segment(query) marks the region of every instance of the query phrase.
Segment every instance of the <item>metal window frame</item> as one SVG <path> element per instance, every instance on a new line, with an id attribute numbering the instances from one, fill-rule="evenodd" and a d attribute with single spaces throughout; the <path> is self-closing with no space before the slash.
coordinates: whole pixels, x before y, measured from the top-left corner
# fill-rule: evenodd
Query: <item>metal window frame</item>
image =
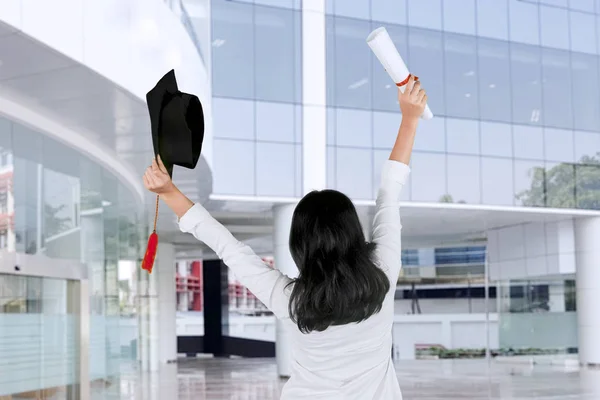
<path id="1" fill-rule="evenodd" d="M 76 330 L 79 341 L 79 381 L 76 385 L 77 400 L 90 400 L 89 356 L 90 321 L 89 308 L 89 284 L 86 265 L 74 260 L 53 259 L 43 255 L 31 255 L 4 251 L 0 251 L 0 274 L 28 277 L 37 277 L 68 280 L 75 283 L 74 288 L 76 297 L 80 302 L 73 304 L 75 313 L 78 317 L 79 325 Z"/>

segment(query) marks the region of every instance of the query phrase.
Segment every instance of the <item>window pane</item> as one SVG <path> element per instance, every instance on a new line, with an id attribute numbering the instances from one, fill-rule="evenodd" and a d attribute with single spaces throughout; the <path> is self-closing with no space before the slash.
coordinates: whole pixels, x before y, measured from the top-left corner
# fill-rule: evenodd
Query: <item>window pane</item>
<path id="1" fill-rule="evenodd" d="M 372 135 L 371 112 L 367 111 L 338 108 L 336 111 L 336 144 L 339 146 L 347 146 L 371 148 L 372 146 Z"/>
<path id="2" fill-rule="evenodd" d="M 596 41 L 596 32 L 595 19 L 594 15 L 576 12 L 570 12 L 571 42 L 571 50 L 585 53 L 596 54 L 597 50 Z"/>
<path id="3" fill-rule="evenodd" d="M 294 144 L 295 150 L 295 196 L 303 196 L 303 185 L 304 187 L 303 178 L 303 146 L 300 144 Z"/>
<path id="4" fill-rule="evenodd" d="M 513 128 L 514 154 L 516 158 L 542 160 L 544 159 L 544 141 L 542 128 L 514 125 Z"/>
<path id="5" fill-rule="evenodd" d="M 507 0 L 477 0 L 477 18 L 478 22 L 477 27 L 478 32 L 476 33 L 480 36 L 508 40 L 508 9 Z"/>
<path id="6" fill-rule="evenodd" d="M 214 192 L 220 194 L 255 195 L 255 143 L 250 141 L 241 141 L 221 139 L 214 139 L 213 146 L 213 182 Z"/>
<path id="7" fill-rule="evenodd" d="M 596 131 L 600 131 L 600 100 L 599 94 L 600 88 L 598 73 L 599 66 L 597 57 L 589 55 L 575 53 L 571 53 L 572 77 L 572 94 L 575 129 Z"/>
<path id="8" fill-rule="evenodd" d="M 328 80 L 336 86 L 334 104 L 344 107 L 355 108 L 371 109 L 371 91 L 370 74 L 371 52 L 365 41 L 370 31 L 370 21 L 354 20 L 338 17 L 335 20 L 335 41 L 334 45 L 335 63 L 335 76 L 328 76 Z"/>
<path id="9" fill-rule="evenodd" d="M 545 202 L 545 170 L 540 162 L 536 162 L 519 160 L 515 160 L 514 165 L 515 189 L 515 204 L 529 207 L 544 206 Z"/>
<path id="10" fill-rule="evenodd" d="M 505 124 L 485 122 L 480 122 L 481 138 L 481 150 L 483 155 L 506 157 L 512 157 L 513 148 L 512 131 L 511 125 Z"/>
<path id="11" fill-rule="evenodd" d="M 480 153 L 479 125 L 478 121 L 455 119 L 448 118 L 446 122 L 447 142 L 447 149 L 449 153 L 478 154 Z"/>
<path id="12" fill-rule="evenodd" d="M 257 149 L 256 170 L 256 191 L 258 196 L 285 196 L 290 197 L 294 196 L 295 192 L 294 183 L 295 185 L 295 149 L 293 144 L 285 144 L 263 143 L 256 143 Z"/>
<path id="13" fill-rule="evenodd" d="M 541 83 L 540 70 L 541 56 L 539 48 L 535 47 L 511 43 L 511 71 L 512 93 L 512 109 L 513 119 L 514 123 L 539 125 L 542 123 L 541 114 Z"/>
<path id="14" fill-rule="evenodd" d="M 254 101 L 228 99 L 222 98 L 213 98 L 213 126 L 215 138 L 223 138 L 246 139 L 254 140 L 255 136 L 254 125 Z M 235 114 L 235 118 L 231 117 Z"/>
<path id="15" fill-rule="evenodd" d="M 335 39 L 335 17 L 327 15 L 325 19 L 326 51 L 326 101 L 328 106 L 335 106 L 335 95 L 336 91 L 335 80 L 336 69 L 335 68 L 336 64 Z M 332 4 L 328 0 L 327 4 Z"/>
<path id="16" fill-rule="evenodd" d="M 445 115 L 444 88 L 444 71 L 442 53 L 442 33 L 438 32 L 415 28 L 409 29 L 409 52 L 410 56 L 407 62 L 412 72 L 419 77 L 428 93 L 428 102 L 430 107 L 435 115 Z"/>
<path id="17" fill-rule="evenodd" d="M 361 149 L 339 148 L 338 146 L 336 156 L 336 177 L 337 189 L 353 199 L 370 199 L 372 194 L 372 182 L 373 174 L 372 151 L 369 149 Z"/>
<path id="18" fill-rule="evenodd" d="M 407 24 L 407 11 L 406 0 L 371 0 L 371 19 L 374 21 L 378 21 L 391 23 L 405 25 Z"/>
<path id="19" fill-rule="evenodd" d="M 401 116 L 398 112 L 394 113 L 388 112 L 373 112 L 373 146 L 377 148 L 391 149 L 396 139 L 401 120 Z M 415 141 L 417 141 L 420 134 L 417 134 Z M 424 124 L 419 124 L 420 129 Z M 435 118 L 430 121 L 429 122 L 436 120 Z"/>
<path id="20" fill-rule="evenodd" d="M 370 19 L 369 10 L 369 0 L 355 0 L 351 1 L 343 0 L 327 0 L 334 3 L 334 11 L 336 15 L 362 19 Z"/>
<path id="21" fill-rule="evenodd" d="M 211 2 L 212 26 L 212 38 L 213 42 L 212 51 L 212 69 L 213 95 L 217 96 L 247 98 L 255 98 L 254 85 L 255 81 L 254 64 L 254 40 L 253 5 L 222 0 L 216 0 Z"/>
<path id="22" fill-rule="evenodd" d="M 441 30 L 442 26 L 442 11 L 441 0 L 408 0 L 408 21 L 409 25 L 437 30 Z"/>
<path id="23" fill-rule="evenodd" d="M 335 170 L 336 162 L 336 148 L 332 146 L 327 146 L 327 188 L 333 188 L 337 187 L 335 179 L 336 169 Z"/>
<path id="24" fill-rule="evenodd" d="M 542 46 L 552 47 L 562 49 L 569 49 L 569 27 L 568 14 L 566 10 L 553 7 L 541 7 L 540 13 L 541 23 L 541 42 Z"/>
<path id="25" fill-rule="evenodd" d="M 292 8 L 296 7 L 297 9 L 297 6 L 293 0 L 254 0 L 254 3 L 258 5 L 264 5 L 273 7 Z"/>
<path id="26" fill-rule="evenodd" d="M 482 157 L 482 192 L 483 204 L 498 205 L 513 205 L 514 201 L 513 168 L 513 161 L 509 159 L 492 158 Z"/>
<path id="27" fill-rule="evenodd" d="M 446 69 L 445 73 L 446 115 L 469 118 L 479 118 L 478 105 L 478 86 L 477 61 L 476 38 L 448 33 L 445 36 L 445 63 Z"/>
<path id="28" fill-rule="evenodd" d="M 544 48 L 542 52 L 543 72 L 542 83 L 543 81 L 543 111 L 542 116 L 544 125 L 563 128 L 573 128 L 573 116 L 571 98 L 571 73 L 569 52 Z"/>
<path id="29" fill-rule="evenodd" d="M 468 156 L 448 155 L 447 161 L 448 165 L 448 192 L 454 203 L 466 203 L 477 204 L 481 202 L 480 183 L 480 159 L 476 156 Z"/>
<path id="30" fill-rule="evenodd" d="M 546 163 L 546 207 L 559 208 L 576 208 L 575 197 L 575 169 L 573 164 L 565 163 Z"/>
<path id="31" fill-rule="evenodd" d="M 373 152 L 374 162 L 374 168 L 373 187 L 372 198 L 376 198 L 377 193 L 379 189 L 381 182 L 381 173 L 386 160 L 388 160 L 390 155 L 390 150 L 376 150 Z M 410 201 L 411 178 L 410 174 L 402 190 L 400 197 L 401 201 Z"/>
<path id="32" fill-rule="evenodd" d="M 411 197 L 412 201 L 420 201 L 439 202 L 444 200 L 447 196 L 446 187 L 446 155 L 430 153 L 414 152 L 411 158 L 412 171 L 411 174 Z"/>
<path id="33" fill-rule="evenodd" d="M 576 203 L 578 208 L 600 210 L 600 165 L 593 165 L 585 166 L 579 165 L 575 167 L 576 169 Z"/>
<path id="34" fill-rule="evenodd" d="M 566 8 L 569 6 L 569 0 L 539 0 L 539 3 L 543 5 L 550 6 L 556 6 Z M 544 8 L 549 8 L 547 7 L 541 7 Z M 575 0 L 578 1 L 580 0 Z"/>
<path id="35" fill-rule="evenodd" d="M 510 19 L 510 41 L 539 45 L 539 34 L 538 5 L 527 2 L 511 0 L 509 9 Z"/>
<path id="36" fill-rule="evenodd" d="M 594 13 L 595 9 L 595 0 L 573 0 L 575 1 L 570 1 L 569 8 L 572 9 L 576 10 L 585 11 L 589 13 Z"/>
<path id="37" fill-rule="evenodd" d="M 479 69 L 479 81 L 480 113 L 481 119 L 507 122 L 511 122 L 511 102 L 510 98 L 511 94 L 510 59 L 508 42 L 480 38 L 478 39 Z"/>
<path id="38" fill-rule="evenodd" d="M 600 133 L 591 132 L 575 131 L 575 158 L 576 162 L 590 163 L 583 157 L 596 157 L 598 160 L 598 153 L 600 153 Z"/>
<path id="39" fill-rule="evenodd" d="M 426 151 L 445 152 L 447 147 L 446 142 L 446 133 L 445 118 L 441 117 L 436 117 L 427 121 L 421 121 L 418 126 L 414 146 L 414 150 Z"/>
<path id="40" fill-rule="evenodd" d="M 476 31 L 475 24 L 476 17 L 475 16 L 475 0 L 461 0 L 460 6 L 453 5 L 446 2 L 443 6 L 443 21 L 444 30 L 450 32 L 462 33 L 470 35 L 475 35 Z"/>
<path id="41" fill-rule="evenodd" d="M 294 105 L 282 103 L 270 103 L 257 101 L 256 104 L 256 134 L 257 140 L 281 142 L 289 142 L 291 143 L 295 141 L 295 136 Z"/>
<path id="42" fill-rule="evenodd" d="M 397 94 L 398 92 L 394 83 L 376 57 L 371 53 L 373 88 L 373 108 L 377 110 L 392 111 L 397 112 L 399 109 Z M 400 53 L 404 57 L 408 56 L 408 32 L 406 26 L 390 26 L 386 28 L 392 40 Z M 377 25 L 373 24 L 371 28 L 376 29 Z M 406 63 L 410 62 L 405 58 Z"/>
<path id="43" fill-rule="evenodd" d="M 295 92 L 300 86 L 295 80 L 295 69 L 300 67 L 300 60 L 296 58 L 296 44 L 294 28 L 299 22 L 299 13 L 291 9 L 259 6 L 255 6 L 255 18 L 254 22 L 255 30 L 255 84 L 256 98 L 262 100 L 291 102 L 295 101 Z M 238 68 L 245 68 L 244 64 L 238 64 Z"/>
<path id="44" fill-rule="evenodd" d="M 569 130 L 565 130 L 549 128 L 545 128 L 544 131 L 545 136 L 544 140 L 545 146 L 545 159 L 551 161 L 574 162 L 574 143 L 573 132 Z"/>
<path id="45" fill-rule="evenodd" d="M 336 127 L 336 108 L 327 107 L 327 136 L 326 141 L 327 145 L 335 145 Z"/>

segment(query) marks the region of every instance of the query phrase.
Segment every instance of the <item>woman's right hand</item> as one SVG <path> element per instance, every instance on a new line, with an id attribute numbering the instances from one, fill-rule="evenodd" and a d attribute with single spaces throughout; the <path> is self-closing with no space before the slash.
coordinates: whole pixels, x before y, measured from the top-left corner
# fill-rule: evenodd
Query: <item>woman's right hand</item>
<path id="1" fill-rule="evenodd" d="M 403 120 L 408 118 L 411 119 L 419 119 L 424 112 L 427 102 L 427 95 L 424 89 L 422 89 L 420 81 L 415 81 L 414 75 L 411 75 L 403 93 L 399 89 L 398 94 L 398 100 L 400 104 L 400 108 L 403 116 Z"/>

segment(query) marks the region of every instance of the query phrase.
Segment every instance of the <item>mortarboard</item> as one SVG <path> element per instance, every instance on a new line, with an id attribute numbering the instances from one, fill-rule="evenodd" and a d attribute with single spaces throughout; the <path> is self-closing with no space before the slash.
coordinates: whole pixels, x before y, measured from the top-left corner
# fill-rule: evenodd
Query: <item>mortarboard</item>
<path id="1" fill-rule="evenodd" d="M 202 105 L 197 96 L 179 91 L 174 70 L 171 70 L 159 80 L 155 87 L 147 93 L 146 98 L 150 117 L 153 146 L 155 156 L 159 155 L 171 178 L 173 174 L 173 166 L 176 165 L 191 169 L 195 168 L 200 157 L 204 133 L 204 117 Z M 156 226 L 158 214 L 159 197 L 157 194 L 153 231 L 150 236 L 146 252 L 141 267 L 151 273 L 155 258 L 158 239 L 156 232 Z"/>

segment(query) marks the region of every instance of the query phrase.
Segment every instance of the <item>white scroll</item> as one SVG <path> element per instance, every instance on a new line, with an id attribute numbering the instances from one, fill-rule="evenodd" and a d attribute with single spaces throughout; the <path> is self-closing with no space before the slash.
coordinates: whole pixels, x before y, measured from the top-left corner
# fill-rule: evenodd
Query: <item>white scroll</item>
<path id="1" fill-rule="evenodd" d="M 405 63 L 396 48 L 387 31 L 384 27 L 380 27 L 372 32 L 367 38 L 367 43 L 394 82 L 404 94 L 405 86 L 410 76 L 410 73 Z M 427 104 L 421 118 L 428 120 L 434 117 L 428 105 Z"/>

